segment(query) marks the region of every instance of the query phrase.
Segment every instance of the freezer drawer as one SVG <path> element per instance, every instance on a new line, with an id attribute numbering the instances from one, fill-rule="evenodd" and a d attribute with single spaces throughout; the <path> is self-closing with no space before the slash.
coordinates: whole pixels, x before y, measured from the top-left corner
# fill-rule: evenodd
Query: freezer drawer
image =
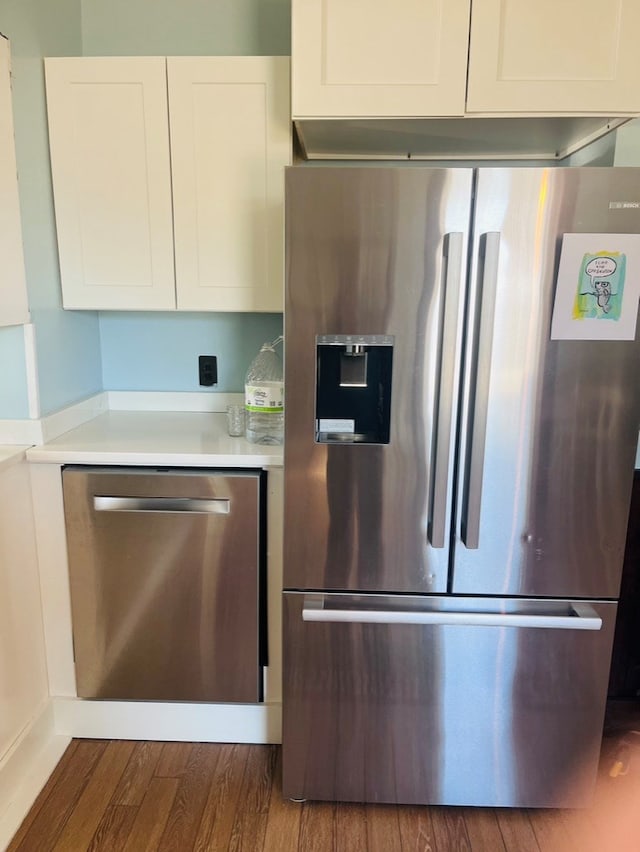
<path id="1" fill-rule="evenodd" d="M 599 755 L 608 671 L 616 609 L 616 603 L 514 600 L 294 593 L 284 595 L 283 792 L 290 798 L 398 803 L 533 807 L 587 805 L 592 794 Z"/>
<path id="2" fill-rule="evenodd" d="M 265 661 L 265 622 L 261 492 L 265 474 L 259 471 L 212 471 L 66 467 L 62 474 L 69 561 L 75 663 L 78 695 L 85 698 L 194 701 L 253 702 L 262 701 L 262 666 Z"/>

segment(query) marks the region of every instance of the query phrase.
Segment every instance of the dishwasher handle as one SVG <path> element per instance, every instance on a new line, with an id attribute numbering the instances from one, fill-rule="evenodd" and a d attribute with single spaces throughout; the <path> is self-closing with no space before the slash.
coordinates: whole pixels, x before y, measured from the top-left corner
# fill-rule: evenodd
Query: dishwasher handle
<path id="1" fill-rule="evenodd" d="M 93 506 L 95 511 L 117 512 L 172 513 L 223 514 L 230 514 L 230 499 L 158 497 L 135 497 L 93 496 Z"/>
<path id="2" fill-rule="evenodd" d="M 582 630 L 601 630 L 602 620 L 591 605 L 584 603 L 570 603 L 569 614 L 560 615 L 548 614 L 458 611 L 372 609 L 348 608 L 324 609 L 324 600 L 315 598 L 305 600 L 302 616 L 303 621 L 324 622 L 390 624 L 401 624 L 471 626 L 515 627 Z"/>

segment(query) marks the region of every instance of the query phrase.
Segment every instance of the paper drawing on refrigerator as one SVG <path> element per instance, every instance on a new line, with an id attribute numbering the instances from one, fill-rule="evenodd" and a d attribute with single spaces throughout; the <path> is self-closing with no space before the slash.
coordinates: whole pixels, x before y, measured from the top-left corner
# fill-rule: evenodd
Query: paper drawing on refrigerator
<path id="1" fill-rule="evenodd" d="M 599 252 L 595 254 L 584 253 L 573 305 L 573 320 L 591 319 L 620 321 L 626 269 L 626 254 L 619 252 Z"/>
<path id="2" fill-rule="evenodd" d="M 551 328 L 551 339 L 594 340 L 631 340 L 635 338 L 636 319 L 640 292 L 640 238 L 634 234 L 565 234 L 563 239 Z"/>

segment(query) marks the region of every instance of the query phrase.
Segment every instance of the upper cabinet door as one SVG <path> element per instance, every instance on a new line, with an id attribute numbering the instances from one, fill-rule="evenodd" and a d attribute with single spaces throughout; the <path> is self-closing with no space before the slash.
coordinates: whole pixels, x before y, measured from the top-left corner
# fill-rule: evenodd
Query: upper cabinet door
<path id="1" fill-rule="evenodd" d="M 2 266 L 0 273 L 0 326 L 28 323 L 29 319 L 18 189 L 10 78 L 10 57 L 8 41 L 0 34 L 0 255 Z"/>
<path id="2" fill-rule="evenodd" d="M 473 0 L 472 9 L 467 107 L 468 112 L 571 113 L 626 113 L 640 111 L 640 53 L 637 44 L 640 27 L 640 3 L 636 0 L 535 0 Z"/>
<path id="3" fill-rule="evenodd" d="M 252 311 L 283 311 L 284 167 L 291 162 L 291 135 L 289 111 L 289 57 L 171 57 L 167 58 L 174 214 L 177 308 L 185 310 Z"/>
<path id="4" fill-rule="evenodd" d="M 167 310 L 175 307 L 172 219 L 165 59 L 152 57 L 118 58 L 79 58 L 45 59 L 51 160 L 64 308 Z"/>
<path id="5" fill-rule="evenodd" d="M 292 109 L 294 119 L 317 116 L 334 117 L 460 115 L 464 114 L 469 22 L 469 0 L 292 0 L 292 46 L 293 68 Z"/>

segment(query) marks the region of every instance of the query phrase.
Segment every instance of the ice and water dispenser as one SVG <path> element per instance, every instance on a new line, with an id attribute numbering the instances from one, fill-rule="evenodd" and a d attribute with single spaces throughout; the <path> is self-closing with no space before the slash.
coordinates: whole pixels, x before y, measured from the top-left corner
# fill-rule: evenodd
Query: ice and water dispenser
<path id="1" fill-rule="evenodd" d="M 386 335 L 321 335 L 316 337 L 316 441 L 320 443 L 356 443 L 389 444 L 392 364 L 394 337 Z"/>

